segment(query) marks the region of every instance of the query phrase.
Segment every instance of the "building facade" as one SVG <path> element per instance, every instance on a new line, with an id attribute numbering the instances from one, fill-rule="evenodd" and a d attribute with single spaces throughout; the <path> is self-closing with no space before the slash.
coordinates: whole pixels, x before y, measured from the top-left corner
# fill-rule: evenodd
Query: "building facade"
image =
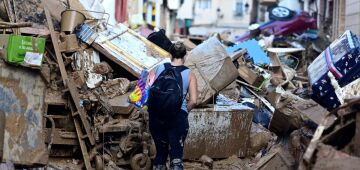
<path id="1" fill-rule="evenodd" d="M 212 25 L 217 27 L 246 28 L 248 27 L 250 19 L 250 13 L 252 2 L 251 0 L 195 0 L 194 11 L 194 20 L 193 25 L 197 26 L 198 25 Z"/>

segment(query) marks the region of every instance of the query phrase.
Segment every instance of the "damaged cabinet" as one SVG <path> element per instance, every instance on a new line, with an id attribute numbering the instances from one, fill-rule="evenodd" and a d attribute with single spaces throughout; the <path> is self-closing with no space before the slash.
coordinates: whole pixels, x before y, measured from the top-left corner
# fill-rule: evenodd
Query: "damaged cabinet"
<path id="1" fill-rule="evenodd" d="M 210 107 L 208 108 L 200 108 L 194 109 L 190 112 L 188 117 L 190 126 L 187 138 L 185 142 L 184 155 L 184 159 L 197 159 L 204 155 L 206 155 L 212 158 L 226 158 L 235 155 L 242 157 L 247 156 L 247 151 L 249 146 L 250 132 L 252 121 L 252 112 L 250 109 L 234 110 L 227 108 L 214 108 Z"/>

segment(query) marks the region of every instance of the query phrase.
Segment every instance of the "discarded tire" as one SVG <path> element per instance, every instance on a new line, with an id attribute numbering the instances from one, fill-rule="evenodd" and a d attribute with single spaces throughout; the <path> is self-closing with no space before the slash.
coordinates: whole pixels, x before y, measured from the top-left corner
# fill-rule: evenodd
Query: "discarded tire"
<path id="1" fill-rule="evenodd" d="M 271 9 L 270 8 L 269 14 L 269 18 L 272 20 L 287 20 L 291 19 L 294 15 L 294 12 L 289 9 L 285 7 L 278 6 L 276 7 L 275 7 Z"/>

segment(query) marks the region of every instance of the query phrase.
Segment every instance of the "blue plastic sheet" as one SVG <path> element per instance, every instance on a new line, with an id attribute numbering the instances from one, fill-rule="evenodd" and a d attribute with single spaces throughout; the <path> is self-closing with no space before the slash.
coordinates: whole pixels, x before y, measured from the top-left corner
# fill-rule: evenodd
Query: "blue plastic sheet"
<path id="1" fill-rule="evenodd" d="M 258 44 L 258 43 L 255 39 L 251 39 L 251 40 L 246 41 L 235 45 L 227 48 L 226 51 L 229 55 L 241 49 L 247 49 L 247 51 L 248 53 L 255 65 L 269 65 L 271 62 L 268 56 L 267 55 Z"/>

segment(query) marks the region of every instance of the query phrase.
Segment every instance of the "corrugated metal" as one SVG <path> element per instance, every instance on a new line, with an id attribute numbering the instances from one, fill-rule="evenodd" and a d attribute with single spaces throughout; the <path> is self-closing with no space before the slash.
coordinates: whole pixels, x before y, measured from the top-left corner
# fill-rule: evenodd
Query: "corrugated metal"
<path id="1" fill-rule="evenodd" d="M 195 109 L 190 112 L 188 117 L 190 126 L 188 135 L 185 143 L 184 154 L 184 159 L 197 159 L 201 157 L 201 155 L 206 155 L 212 158 L 226 158 L 235 155 L 242 157 L 246 156 L 247 150 L 249 143 L 249 138 L 252 119 L 252 110 L 248 109 L 234 110 L 225 107 L 221 109 L 208 108 L 200 109 Z"/>
<path id="2" fill-rule="evenodd" d="M 3 112 L 5 116 L 5 120 L 4 137 L 0 139 L 3 143 L 3 147 L 2 162 L 11 162 L 19 165 L 23 165 L 46 164 L 48 157 L 48 155 L 42 132 L 43 128 L 43 120 L 45 84 L 37 71 L 28 69 L 18 66 L 10 66 L 0 62 L 0 112 Z"/>

